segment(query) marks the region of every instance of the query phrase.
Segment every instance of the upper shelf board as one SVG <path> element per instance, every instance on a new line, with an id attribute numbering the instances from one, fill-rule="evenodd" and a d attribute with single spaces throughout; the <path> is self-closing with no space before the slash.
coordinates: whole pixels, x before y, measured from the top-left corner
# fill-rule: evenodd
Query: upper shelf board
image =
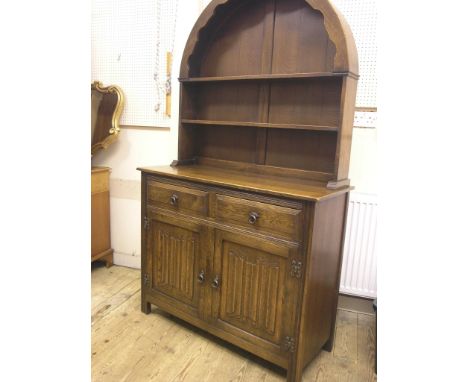
<path id="1" fill-rule="evenodd" d="M 228 126 L 238 126 L 251 127 L 266 128 L 289 129 L 305 130 L 316 131 L 326 131 L 335 132 L 340 129 L 336 126 L 315 125 L 295 124 L 290 124 L 268 123 L 255 122 L 241 121 L 228 121 L 206 120 L 182 119 L 181 118 L 181 122 L 186 124 L 203 125 Z"/>
<path id="2" fill-rule="evenodd" d="M 340 77 L 351 76 L 349 77 L 358 78 L 355 74 L 348 72 L 315 72 L 313 73 L 302 73 L 280 74 L 267 74 L 251 75 L 231 76 L 209 77 L 202 77 L 180 78 L 178 80 L 182 83 L 215 82 L 222 81 L 243 81 L 270 80 L 293 79 L 321 78 Z"/>

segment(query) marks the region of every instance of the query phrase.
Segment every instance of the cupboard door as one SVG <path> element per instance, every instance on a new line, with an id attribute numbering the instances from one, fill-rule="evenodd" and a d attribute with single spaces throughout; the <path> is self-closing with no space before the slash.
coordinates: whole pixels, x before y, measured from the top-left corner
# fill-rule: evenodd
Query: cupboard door
<path id="1" fill-rule="evenodd" d="M 243 338 L 270 351 L 284 353 L 285 342 L 294 337 L 298 303 L 299 279 L 291 270 L 291 266 L 298 263 L 298 248 L 278 241 L 267 240 L 248 235 L 241 235 L 217 230 L 216 236 L 214 269 L 215 273 L 212 285 L 215 323 L 224 330 Z"/>
<path id="2" fill-rule="evenodd" d="M 152 212 L 147 213 L 146 264 L 147 293 L 151 295 L 163 309 L 168 305 L 174 308 L 196 316 L 202 315 L 202 291 L 205 275 L 205 259 L 207 235 L 205 226 L 179 218 L 175 218 Z"/>

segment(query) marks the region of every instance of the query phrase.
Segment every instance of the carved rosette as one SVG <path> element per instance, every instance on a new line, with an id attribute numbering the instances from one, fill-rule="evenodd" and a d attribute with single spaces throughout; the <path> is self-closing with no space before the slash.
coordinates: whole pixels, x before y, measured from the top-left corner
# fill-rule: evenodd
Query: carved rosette
<path id="1" fill-rule="evenodd" d="M 301 261 L 297 260 L 292 260 L 291 265 L 291 273 L 290 271 L 291 276 L 300 279 L 302 276 L 302 267 L 303 265 Z"/>
<path id="2" fill-rule="evenodd" d="M 296 348 L 296 343 L 294 338 L 288 336 L 284 338 L 283 345 L 283 350 L 286 352 L 294 352 Z"/>

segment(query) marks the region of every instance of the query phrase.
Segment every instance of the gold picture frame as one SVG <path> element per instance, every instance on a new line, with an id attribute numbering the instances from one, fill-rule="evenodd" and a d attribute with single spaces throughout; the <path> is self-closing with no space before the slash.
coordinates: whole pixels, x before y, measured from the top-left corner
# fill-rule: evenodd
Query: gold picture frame
<path id="1" fill-rule="evenodd" d="M 98 81 L 94 81 L 91 85 L 91 154 L 92 156 L 101 149 L 107 149 L 108 146 L 115 142 L 120 132 L 119 122 L 124 106 L 124 96 L 122 91 L 117 85 L 112 85 L 104 87 L 102 83 Z"/>

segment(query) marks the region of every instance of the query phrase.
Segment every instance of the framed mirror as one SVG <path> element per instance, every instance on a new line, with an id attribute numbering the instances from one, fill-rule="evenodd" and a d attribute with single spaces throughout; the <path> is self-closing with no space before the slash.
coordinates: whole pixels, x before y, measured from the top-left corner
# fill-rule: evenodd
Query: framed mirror
<path id="1" fill-rule="evenodd" d="M 118 86 L 112 85 L 105 88 L 100 81 L 96 81 L 91 84 L 91 155 L 93 155 L 101 149 L 105 149 L 116 140 L 120 131 L 119 123 L 124 104 L 124 98 L 122 90 Z"/>

